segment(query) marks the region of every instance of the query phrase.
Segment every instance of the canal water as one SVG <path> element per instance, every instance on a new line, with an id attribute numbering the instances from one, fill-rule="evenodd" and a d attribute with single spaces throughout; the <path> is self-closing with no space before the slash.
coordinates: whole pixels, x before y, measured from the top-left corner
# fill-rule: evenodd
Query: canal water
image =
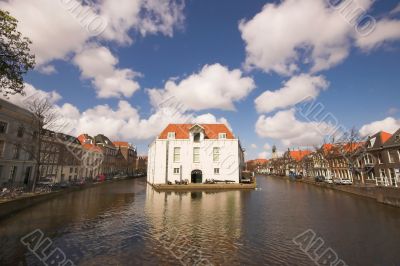
<path id="1" fill-rule="evenodd" d="M 198 258 L 204 264 L 225 265 L 314 265 L 312 252 L 320 254 L 329 249 L 340 259 L 348 265 L 400 265 L 400 209 L 379 204 L 373 201 L 344 193 L 270 177 L 257 177 L 258 189 L 253 191 L 166 193 L 157 193 L 141 179 L 123 181 L 71 193 L 35 206 L 0 221 L 0 265 L 44 265 L 37 256 L 27 249 L 19 239 L 35 230 L 39 230 L 52 241 L 52 248 L 56 247 L 63 251 L 66 257 L 78 265 L 180 265 L 194 263 L 187 257 Z M 319 237 L 323 242 L 322 248 L 305 252 L 292 240 L 304 232 L 304 236 L 316 233 L 314 240 Z"/>

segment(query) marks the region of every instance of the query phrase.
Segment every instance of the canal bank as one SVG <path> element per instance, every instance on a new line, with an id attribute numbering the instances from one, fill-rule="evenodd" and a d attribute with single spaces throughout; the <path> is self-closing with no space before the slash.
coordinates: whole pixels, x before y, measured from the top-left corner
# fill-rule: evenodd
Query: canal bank
<path id="1" fill-rule="evenodd" d="M 380 203 L 400 208 L 400 188 L 390 187 L 366 186 L 344 185 L 340 185 L 330 184 L 322 182 L 315 182 L 314 180 L 304 179 L 296 180 L 296 181 L 324 188 L 329 189 L 335 190 L 348 193 L 359 196 L 368 198 L 373 199 Z M 279 178 L 284 178 L 290 181 L 290 177 L 284 176 L 286 177 L 276 177 Z"/>

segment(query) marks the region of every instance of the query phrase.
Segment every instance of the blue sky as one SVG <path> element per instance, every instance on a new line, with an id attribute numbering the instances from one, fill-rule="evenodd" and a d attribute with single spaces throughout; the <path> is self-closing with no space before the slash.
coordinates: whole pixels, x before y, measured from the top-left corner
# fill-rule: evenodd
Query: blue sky
<path id="1" fill-rule="evenodd" d="M 118 4 L 108 0 L 94 2 L 88 7 L 93 14 L 105 18 L 108 27 L 97 37 L 85 36 L 85 27 L 76 22 L 68 7 L 46 0 L 25 1 L 10 0 L 0 4 L 20 21 L 20 30 L 34 42 L 33 50 L 39 57 L 38 67 L 25 78 L 30 92 L 52 93 L 54 102 L 71 125 L 70 133 L 105 133 L 115 140 L 127 140 L 137 145 L 141 154 L 147 153 L 147 145 L 167 122 L 195 121 L 199 115 L 201 122 L 227 122 L 247 150 L 247 158 L 270 156 L 270 146 L 276 144 L 280 150 L 314 145 L 322 142 L 323 137 L 315 133 L 315 125 L 297 116 L 292 120 L 290 110 L 299 102 L 302 89 L 309 92 L 346 127 L 357 127 L 365 136 L 376 130 L 392 131 L 400 125 L 400 45 L 400 6 L 396 0 L 380 1 L 359 0 L 358 6 L 374 18 L 376 24 L 370 34 L 361 37 L 343 15 L 326 4 L 330 1 L 316 0 L 313 8 L 307 8 L 306 0 L 272 1 L 249 0 L 245 1 L 172 1 L 166 1 L 168 6 L 157 4 L 158 0 L 124 0 Z M 204 98 L 210 97 L 210 104 L 198 102 L 194 96 L 178 120 L 156 117 L 160 110 L 156 103 L 150 101 L 149 89 L 158 89 L 162 97 L 186 94 L 200 86 L 192 95 L 201 95 L 201 82 L 208 82 L 210 92 Z M 115 78 L 119 69 L 141 74 L 125 75 L 118 86 L 104 84 L 104 71 Z M 240 86 L 232 88 L 211 77 L 213 71 L 226 74 L 225 78 L 243 82 Z M 219 90 L 228 95 L 235 90 L 235 95 L 226 100 L 235 106 L 234 111 L 218 101 L 211 103 L 219 94 L 211 95 Z M 129 90 L 121 89 L 116 96 L 109 95 L 106 90 L 119 90 L 127 79 Z M 167 80 L 173 80 L 175 89 L 167 93 L 165 88 Z M 287 86 L 286 94 L 282 89 L 287 82 L 302 75 L 307 75 Z M 258 101 L 261 107 L 256 107 L 255 100 L 267 91 L 271 91 Z M 36 21 L 34 14 L 40 14 L 44 24 Z M 222 67 L 210 68 L 206 75 L 204 68 L 217 64 Z M 289 65 L 297 65 L 296 71 L 288 71 Z M 105 69 L 91 70 L 101 65 L 110 66 Z M 197 78 L 187 85 L 183 82 L 191 78 Z M 235 70 L 241 72 L 239 77 L 232 74 Z M 279 101 L 270 100 L 273 93 Z M 325 61 L 319 67 L 317 60 Z M 287 102 L 281 103 L 282 98 L 288 98 Z M 114 118 L 120 122 L 109 122 Z M 121 101 L 128 103 L 121 107 Z"/>

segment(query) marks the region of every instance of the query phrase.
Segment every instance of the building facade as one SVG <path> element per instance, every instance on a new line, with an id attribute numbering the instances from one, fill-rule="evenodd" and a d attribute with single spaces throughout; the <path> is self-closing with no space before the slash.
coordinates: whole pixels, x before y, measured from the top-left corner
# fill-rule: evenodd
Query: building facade
<path id="1" fill-rule="evenodd" d="M 244 153 L 239 141 L 225 125 L 221 124 L 169 124 L 153 143 L 149 145 L 148 162 L 147 181 L 152 184 L 164 184 L 187 180 L 191 183 L 203 183 L 207 180 L 229 181 L 239 183 L 245 166 L 244 159 Z"/>
<path id="2" fill-rule="evenodd" d="M 35 166 L 35 162 L 30 154 L 24 150 L 23 144 L 31 141 L 31 135 L 26 132 L 32 131 L 31 127 L 33 116 L 30 112 L 7 101 L 0 99 L 0 185 L 4 183 L 21 184 L 28 184 L 31 180 L 34 174 Z"/>
<path id="3" fill-rule="evenodd" d="M 136 168 L 137 155 L 137 151 L 135 147 L 127 142 L 123 142 L 119 141 L 120 142 L 113 142 L 114 146 L 118 148 L 118 151 L 117 168 L 119 172 L 125 174 L 123 175 L 133 176 L 135 172 Z"/>

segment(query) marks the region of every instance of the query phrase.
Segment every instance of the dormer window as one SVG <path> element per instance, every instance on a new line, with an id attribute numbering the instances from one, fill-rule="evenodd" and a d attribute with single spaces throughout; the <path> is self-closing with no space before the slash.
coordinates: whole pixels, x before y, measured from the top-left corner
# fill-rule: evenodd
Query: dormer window
<path id="1" fill-rule="evenodd" d="M 193 141 L 197 143 L 200 142 L 201 134 L 199 133 L 194 133 L 193 136 Z"/>
<path id="2" fill-rule="evenodd" d="M 198 143 L 204 139 L 205 137 L 204 128 L 202 126 L 198 125 L 194 125 L 194 126 L 190 128 L 190 138 L 193 142 Z"/>
<path id="3" fill-rule="evenodd" d="M 175 132 L 168 132 L 168 139 L 175 139 Z"/>
<path id="4" fill-rule="evenodd" d="M 226 139 L 227 138 L 227 134 L 225 133 L 219 133 L 218 138 L 221 139 Z"/>

